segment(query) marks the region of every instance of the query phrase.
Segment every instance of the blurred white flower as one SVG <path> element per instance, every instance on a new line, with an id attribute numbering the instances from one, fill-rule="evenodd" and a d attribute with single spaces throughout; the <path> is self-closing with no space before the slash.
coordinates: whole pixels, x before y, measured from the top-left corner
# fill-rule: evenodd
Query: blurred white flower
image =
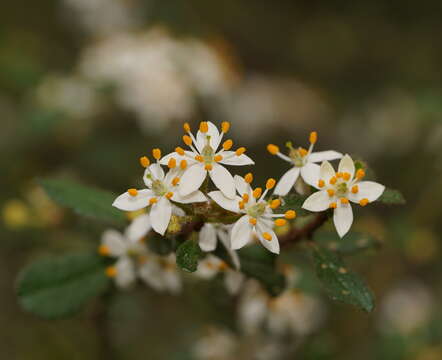
<path id="1" fill-rule="evenodd" d="M 194 345 L 192 350 L 193 354 L 197 360 L 232 360 L 236 359 L 239 343 L 234 334 L 227 330 L 214 327 L 210 327 L 205 335 L 198 340 Z"/>
<path id="2" fill-rule="evenodd" d="M 428 288 L 421 282 L 413 279 L 409 279 L 401 282 L 386 295 L 380 304 L 380 315 L 378 320 L 378 324 L 381 330 L 385 332 L 397 332 L 406 335 L 416 330 L 425 325 L 430 319 L 434 304 L 434 300 L 432 295 Z"/>

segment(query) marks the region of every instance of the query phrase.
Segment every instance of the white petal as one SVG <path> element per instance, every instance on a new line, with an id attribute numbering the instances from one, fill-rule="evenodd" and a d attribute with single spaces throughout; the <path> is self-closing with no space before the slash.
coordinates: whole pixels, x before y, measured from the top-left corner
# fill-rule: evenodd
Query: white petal
<path id="1" fill-rule="evenodd" d="M 153 180 L 163 180 L 165 175 L 164 172 L 164 171 L 159 163 L 154 163 L 149 166 L 149 170 L 150 170 L 154 178 Z"/>
<path id="2" fill-rule="evenodd" d="M 198 190 L 204 181 L 206 177 L 207 172 L 205 169 L 203 164 L 197 163 L 187 168 L 180 180 L 179 190 L 180 196 L 186 196 Z"/>
<path id="3" fill-rule="evenodd" d="M 376 200 L 381 196 L 385 189 L 385 186 L 375 182 L 369 181 L 364 181 L 357 183 L 358 189 L 358 194 L 349 193 L 349 199 L 354 202 L 359 203 L 360 200 L 365 198 L 372 202 Z"/>
<path id="4" fill-rule="evenodd" d="M 152 185 L 152 177 L 150 173 L 150 169 L 148 168 L 146 168 L 143 175 L 143 180 L 147 188 L 151 189 Z"/>
<path id="5" fill-rule="evenodd" d="M 199 130 L 196 137 L 196 144 L 197 150 L 201 152 L 207 142 L 207 136 L 210 136 L 210 145 L 215 152 L 217 148 L 218 148 L 220 140 L 220 136 L 219 132 L 217 128 L 212 122 L 208 121 L 208 132 L 206 133 L 201 133 Z"/>
<path id="6" fill-rule="evenodd" d="M 201 249 L 202 250 L 206 252 L 212 251 L 215 250 L 217 242 L 217 236 L 215 227 L 211 224 L 210 223 L 206 223 L 201 229 L 199 235 L 199 245 Z"/>
<path id="7" fill-rule="evenodd" d="M 214 163 L 213 168 L 209 173 L 210 176 L 213 182 L 219 190 L 221 190 L 225 196 L 231 199 L 235 199 L 235 183 L 233 178 L 229 171 L 221 165 Z"/>
<path id="8" fill-rule="evenodd" d="M 249 216 L 245 215 L 238 220 L 234 225 L 232 229 L 231 236 L 231 247 L 235 250 L 240 248 L 247 244 L 250 241 L 252 233 L 252 227 L 249 221 Z"/>
<path id="9" fill-rule="evenodd" d="M 136 242 L 143 238 L 152 228 L 150 220 L 149 214 L 144 214 L 137 216 L 127 228 L 125 232 L 125 235 L 127 239 L 133 242 Z"/>
<path id="10" fill-rule="evenodd" d="M 179 167 L 175 167 L 177 168 L 170 169 L 165 176 L 163 182 L 169 187 L 173 187 L 172 182 L 172 181 L 175 177 L 179 177 L 181 170 Z"/>
<path id="11" fill-rule="evenodd" d="M 244 180 L 244 178 L 238 175 L 235 175 L 234 178 L 235 186 L 237 191 L 241 196 L 246 193 L 247 194 L 251 195 L 252 190 L 251 189 L 250 185 Z"/>
<path id="12" fill-rule="evenodd" d="M 206 202 L 207 200 L 206 196 L 200 191 L 196 191 L 186 196 L 181 196 L 178 192 L 174 192 L 174 194 L 171 199 L 172 200 L 177 202 L 180 203 L 186 204 L 191 203 L 202 202 Z"/>
<path id="13" fill-rule="evenodd" d="M 116 198 L 112 205 L 113 206 L 121 210 L 128 211 L 134 211 L 139 210 L 148 206 L 150 198 L 152 198 L 154 194 L 151 190 L 146 189 L 142 190 L 138 190 L 138 193 L 135 197 L 126 192 L 122 194 Z"/>
<path id="14" fill-rule="evenodd" d="M 237 271 L 227 271 L 224 276 L 224 280 L 226 288 L 229 294 L 234 295 L 236 295 L 240 290 L 243 284 L 244 280 L 244 276 L 241 272 Z"/>
<path id="15" fill-rule="evenodd" d="M 219 162 L 219 163 L 227 165 L 235 166 L 239 166 L 252 165 L 256 163 L 251 159 L 251 158 L 244 154 L 238 156 L 232 151 L 223 151 L 222 155 L 224 159 L 220 161 Z"/>
<path id="16" fill-rule="evenodd" d="M 293 167 L 284 174 L 278 182 L 275 188 L 274 193 L 274 194 L 284 196 L 288 194 L 291 189 L 294 185 L 300 173 L 300 168 L 296 167 Z"/>
<path id="17" fill-rule="evenodd" d="M 179 216 L 185 216 L 186 214 L 184 210 L 175 205 L 172 205 L 172 214 Z"/>
<path id="18" fill-rule="evenodd" d="M 179 275 L 178 271 L 169 269 L 166 269 L 163 276 L 163 280 L 164 282 L 166 287 L 171 294 L 177 294 L 181 291 L 182 287 L 182 283 L 181 278 Z"/>
<path id="19" fill-rule="evenodd" d="M 313 162 L 313 163 L 326 161 L 330 161 L 342 158 L 342 154 L 338 152 L 330 150 L 331 151 L 312 152 L 308 157 L 308 162 Z"/>
<path id="20" fill-rule="evenodd" d="M 152 226 L 155 231 L 161 235 L 164 235 L 165 231 L 166 231 L 169 224 L 172 212 L 172 205 L 168 199 L 162 196 L 157 203 L 153 204 L 150 213 L 150 219 Z"/>
<path id="21" fill-rule="evenodd" d="M 165 285 L 162 276 L 164 271 L 156 260 L 157 259 L 150 259 L 145 262 L 139 269 L 139 275 L 142 280 L 149 286 L 158 291 L 164 291 Z"/>
<path id="22" fill-rule="evenodd" d="M 169 161 L 171 158 L 175 158 L 177 161 L 182 158 L 177 152 L 173 152 L 166 155 L 162 158 L 161 157 L 160 161 L 159 161 L 161 165 L 167 165 Z"/>
<path id="23" fill-rule="evenodd" d="M 257 231 L 258 237 L 262 245 L 271 252 L 277 254 L 279 254 L 280 250 L 279 242 L 277 237 L 273 230 L 270 228 L 262 224 L 257 224 L 260 226 L 257 226 Z M 272 239 L 270 241 L 263 238 L 263 233 L 265 232 L 271 235 Z"/>
<path id="24" fill-rule="evenodd" d="M 333 218 L 336 230 L 337 230 L 338 234 L 341 238 L 348 232 L 352 224 L 353 220 L 353 215 L 352 208 L 350 204 L 343 204 L 338 201 L 338 207 L 334 210 L 334 214 Z"/>
<path id="25" fill-rule="evenodd" d="M 230 234 L 226 231 L 219 229 L 217 231 L 217 235 L 221 242 L 225 247 L 229 255 L 236 270 L 240 270 L 240 259 L 236 251 L 231 249 L 231 243 Z"/>
<path id="26" fill-rule="evenodd" d="M 304 181 L 309 185 L 317 185 L 320 178 L 320 166 L 316 164 L 310 163 L 306 163 L 301 169 L 301 175 Z"/>
<path id="27" fill-rule="evenodd" d="M 125 239 L 122 234 L 115 230 L 106 230 L 103 234 L 101 240 L 101 244 L 106 246 L 109 251 L 109 255 L 114 257 L 118 257 L 124 254 L 126 250 L 127 246 Z"/>
<path id="28" fill-rule="evenodd" d="M 328 194 L 325 190 L 323 190 L 314 193 L 307 198 L 302 206 L 305 209 L 313 212 L 317 212 L 324 211 L 328 209 L 331 202 L 332 202 Z"/>
<path id="29" fill-rule="evenodd" d="M 337 174 L 331 164 L 327 161 L 323 161 L 320 167 L 320 179 L 321 179 L 327 183 L 329 182 L 330 178 L 331 178 Z M 317 184 L 313 184 L 313 186 L 317 186 Z"/>
<path id="30" fill-rule="evenodd" d="M 131 286 L 135 281 L 136 277 L 135 268 L 133 263 L 131 259 L 125 256 L 120 258 L 115 265 L 116 269 L 116 275 L 115 280 L 118 287 L 123 288 L 127 288 Z"/>
<path id="31" fill-rule="evenodd" d="M 355 171 L 355 168 L 354 163 L 351 157 L 347 154 L 340 160 L 338 171 L 341 172 L 345 172 L 350 173 L 351 177 L 350 179 L 352 179 L 354 175 Z"/>
<path id="32" fill-rule="evenodd" d="M 225 196 L 221 191 L 213 191 L 209 193 L 208 192 L 208 196 L 214 200 L 219 206 L 229 211 L 237 213 L 240 211 L 239 206 L 239 202 L 243 199 L 237 195 L 235 199 L 230 199 Z"/>

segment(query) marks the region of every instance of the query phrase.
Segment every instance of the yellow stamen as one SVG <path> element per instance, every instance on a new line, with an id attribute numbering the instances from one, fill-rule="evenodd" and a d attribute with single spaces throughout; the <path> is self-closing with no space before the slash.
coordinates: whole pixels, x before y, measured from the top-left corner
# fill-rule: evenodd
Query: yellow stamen
<path id="1" fill-rule="evenodd" d="M 281 200 L 279 199 L 275 199 L 271 201 L 270 206 L 273 209 L 275 209 L 279 207 L 281 203 Z"/>
<path id="2" fill-rule="evenodd" d="M 363 169 L 359 169 L 356 173 L 356 178 L 360 180 L 360 179 L 364 178 L 366 174 L 364 170 Z"/>
<path id="3" fill-rule="evenodd" d="M 223 158 L 223 156 L 221 155 L 217 155 L 214 157 L 214 161 L 217 162 L 221 161 Z"/>
<path id="4" fill-rule="evenodd" d="M 244 209 L 245 205 L 244 201 L 239 201 L 239 207 L 241 210 Z"/>
<path id="5" fill-rule="evenodd" d="M 149 200 L 150 205 L 152 205 L 158 202 L 157 198 L 154 197 Z"/>
<path id="6" fill-rule="evenodd" d="M 185 153 L 184 149 L 183 149 L 180 147 L 176 147 L 175 149 L 175 153 L 176 151 L 179 155 L 183 156 Z"/>
<path id="7" fill-rule="evenodd" d="M 183 126 L 184 131 L 186 132 L 190 132 L 191 130 L 190 126 L 188 122 L 185 122 Z"/>
<path id="8" fill-rule="evenodd" d="M 174 193 L 172 192 L 168 192 L 165 196 L 167 199 L 171 199 L 173 197 Z"/>
<path id="9" fill-rule="evenodd" d="M 259 198 L 261 196 L 262 192 L 262 188 L 259 187 L 255 189 L 254 188 L 253 195 L 255 198 Z"/>
<path id="10" fill-rule="evenodd" d="M 210 171 L 214 168 L 213 167 L 212 164 L 206 164 L 205 166 L 205 170 Z"/>
<path id="11" fill-rule="evenodd" d="M 327 189 L 327 194 L 328 192 L 329 197 L 331 197 L 335 195 L 335 190 L 331 189 Z"/>
<path id="12" fill-rule="evenodd" d="M 112 266 L 110 266 L 106 268 L 105 271 L 106 276 L 111 277 L 109 278 L 113 278 L 117 275 L 117 271 L 116 267 Z"/>
<path id="13" fill-rule="evenodd" d="M 285 214 L 285 218 L 288 219 L 294 219 L 296 216 L 296 212 L 293 210 L 288 210 Z"/>
<path id="14" fill-rule="evenodd" d="M 180 164 L 180 168 L 182 169 L 186 169 L 187 165 L 187 161 L 183 159 L 184 160 L 181 160 Z"/>
<path id="15" fill-rule="evenodd" d="M 266 232 L 265 232 L 261 234 L 263 235 L 262 236 L 265 240 L 270 241 L 272 240 L 272 237 L 270 233 Z"/>
<path id="16" fill-rule="evenodd" d="M 333 185 L 336 184 L 337 180 L 337 178 L 336 177 L 332 177 L 329 181 L 329 183 Z"/>
<path id="17" fill-rule="evenodd" d="M 335 202 L 333 202 L 329 204 L 329 208 L 334 209 L 338 208 L 337 207 L 337 203 Z"/>
<path id="18" fill-rule="evenodd" d="M 284 219 L 276 219 L 274 222 L 275 225 L 278 226 L 282 226 L 286 225 L 287 221 Z"/>
<path id="19" fill-rule="evenodd" d="M 170 158 L 168 162 L 168 167 L 171 169 L 175 168 L 177 164 L 176 163 L 176 159 L 174 158 Z"/>
<path id="20" fill-rule="evenodd" d="M 249 195 L 245 193 L 246 194 L 243 194 L 242 198 L 245 203 L 247 203 L 249 200 Z"/>
<path id="21" fill-rule="evenodd" d="M 179 183 L 180 179 L 179 177 L 175 177 L 172 181 L 172 185 L 175 186 Z"/>
<path id="22" fill-rule="evenodd" d="M 257 223 L 257 219 L 255 218 L 249 218 L 249 223 L 252 225 L 256 225 Z"/>
<path id="23" fill-rule="evenodd" d="M 364 207 L 365 206 L 369 203 L 369 200 L 366 198 L 364 198 L 360 200 L 359 204 Z"/>
<path id="24" fill-rule="evenodd" d="M 336 175 L 337 178 L 339 178 L 343 177 L 343 173 L 341 172 L 337 172 Z"/>
<path id="25" fill-rule="evenodd" d="M 253 174 L 251 173 L 247 173 L 249 174 L 246 174 L 244 178 L 245 182 L 249 183 L 250 184 L 253 180 Z"/>
<path id="26" fill-rule="evenodd" d="M 303 157 L 305 157 L 308 153 L 309 152 L 305 149 L 301 147 L 298 149 L 299 154 Z"/>
<path id="27" fill-rule="evenodd" d="M 130 193 L 128 194 L 134 197 L 137 196 L 138 192 L 136 189 L 132 188 L 130 190 L 129 188 L 127 192 Z"/>
<path id="28" fill-rule="evenodd" d="M 237 149 L 235 153 L 236 153 L 237 156 L 239 156 L 243 154 L 246 150 L 246 149 L 245 147 L 241 147 Z"/>
<path id="29" fill-rule="evenodd" d="M 196 155 L 195 157 L 195 161 L 196 160 L 200 162 L 203 162 L 204 160 L 203 156 L 199 155 Z"/>
<path id="30" fill-rule="evenodd" d="M 349 204 L 349 199 L 345 197 L 341 197 L 343 198 L 340 198 L 341 203 L 344 204 Z"/>
<path id="31" fill-rule="evenodd" d="M 228 122 L 222 122 L 221 126 L 222 130 L 223 133 L 227 133 L 229 131 L 230 127 L 230 123 Z"/>
<path id="32" fill-rule="evenodd" d="M 145 156 L 142 157 L 141 156 L 139 160 L 142 167 L 147 168 L 150 164 L 150 160 Z"/>
<path id="33" fill-rule="evenodd" d="M 184 143 L 188 146 L 191 146 L 192 144 L 192 140 L 190 136 L 186 135 L 185 134 L 182 138 Z"/>
<path id="34" fill-rule="evenodd" d="M 156 148 L 152 150 L 152 154 L 155 159 L 158 160 L 161 158 L 161 150 L 157 148 Z"/>
<path id="35" fill-rule="evenodd" d="M 317 141 L 317 133 L 318 132 L 314 131 L 310 133 L 309 140 L 311 144 L 315 144 Z"/>
<path id="36" fill-rule="evenodd" d="M 208 123 L 206 122 L 201 122 L 199 128 L 200 132 L 205 133 L 209 132 L 208 131 Z"/>
<path id="37" fill-rule="evenodd" d="M 345 181 L 349 181 L 351 177 L 351 174 L 347 172 L 344 172 L 343 174 L 343 178 Z"/>
<path id="38" fill-rule="evenodd" d="M 323 181 L 322 179 L 318 181 L 318 187 L 322 188 L 323 186 L 324 188 L 325 184 L 324 179 Z"/>
<path id="39" fill-rule="evenodd" d="M 98 253 L 102 256 L 108 256 L 110 253 L 109 247 L 105 245 L 100 245 L 98 249 Z"/>
<path id="40" fill-rule="evenodd" d="M 351 191 L 353 194 L 357 194 L 359 192 L 359 188 L 358 185 L 354 185 L 351 190 Z"/>
<path id="41" fill-rule="evenodd" d="M 225 141 L 222 146 L 223 146 L 223 149 L 226 150 L 226 151 L 231 149 L 233 145 L 233 141 L 230 139 L 229 139 Z"/>
<path id="42" fill-rule="evenodd" d="M 270 154 L 275 155 L 279 152 L 279 147 L 273 144 L 269 144 L 268 146 L 267 144 L 267 149 Z"/>
<path id="43" fill-rule="evenodd" d="M 276 182 L 275 179 L 271 178 L 267 180 L 266 185 L 266 189 L 271 189 L 275 186 Z"/>

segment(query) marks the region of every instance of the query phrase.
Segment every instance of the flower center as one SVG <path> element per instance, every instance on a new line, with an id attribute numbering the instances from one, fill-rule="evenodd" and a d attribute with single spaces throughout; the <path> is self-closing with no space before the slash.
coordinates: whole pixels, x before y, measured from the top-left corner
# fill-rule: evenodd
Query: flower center
<path id="1" fill-rule="evenodd" d="M 339 182 L 335 187 L 337 196 L 343 196 L 347 194 L 349 189 L 346 182 Z"/>
<path id="2" fill-rule="evenodd" d="M 264 214 L 266 207 L 267 206 L 265 202 L 261 202 L 252 206 L 247 209 L 247 214 L 251 217 L 256 218 L 261 216 Z"/>
<path id="3" fill-rule="evenodd" d="M 301 147 L 297 148 L 293 148 L 292 144 L 293 143 L 289 142 L 285 145 L 289 148 L 289 156 L 292 160 L 293 164 L 297 167 L 301 167 L 305 165 L 305 161 L 307 153 L 309 152 L 305 149 Z"/>
<path id="4" fill-rule="evenodd" d="M 164 196 L 168 191 L 168 187 L 160 180 L 156 180 L 152 182 L 152 191 L 158 196 Z"/>

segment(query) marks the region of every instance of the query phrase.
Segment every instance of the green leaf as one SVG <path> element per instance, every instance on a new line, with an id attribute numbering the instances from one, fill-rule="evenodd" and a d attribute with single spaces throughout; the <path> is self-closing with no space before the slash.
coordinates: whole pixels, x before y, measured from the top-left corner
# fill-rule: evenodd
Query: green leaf
<path id="1" fill-rule="evenodd" d="M 290 194 L 284 197 L 283 198 L 283 205 L 279 208 L 277 210 L 278 213 L 283 213 L 289 210 L 295 210 L 297 214 L 297 216 L 303 216 L 311 214 L 311 213 L 302 208 L 302 206 L 304 202 L 307 198 L 307 196 L 303 196 L 295 194 Z"/>
<path id="2" fill-rule="evenodd" d="M 195 272 L 198 267 L 198 262 L 203 253 L 198 244 L 195 240 L 191 237 L 179 246 L 176 252 L 176 261 L 178 266 L 185 271 L 190 272 Z"/>
<path id="3" fill-rule="evenodd" d="M 52 319 L 69 316 L 80 310 L 83 305 L 90 299 L 104 292 L 110 284 L 110 280 L 105 274 L 106 263 L 104 259 L 95 254 L 77 254 L 45 259 L 35 262 L 23 270 L 19 276 L 17 287 L 17 293 L 21 306 L 28 311 L 43 318 Z"/>
<path id="4" fill-rule="evenodd" d="M 380 246 L 380 242 L 375 238 L 368 234 L 356 232 L 352 232 L 348 233 L 345 237 L 341 239 L 336 232 L 323 231 L 319 231 L 315 233 L 315 234 L 313 239 L 315 243 L 344 255 L 349 254 L 353 254 L 364 250 L 376 248 Z"/>
<path id="5" fill-rule="evenodd" d="M 260 245 L 253 245 L 240 249 L 238 253 L 240 257 L 241 271 L 248 276 L 254 278 L 262 283 L 262 284 L 272 296 L 277 296 L 285 289 L 285 278 L 282 274 L 277 272 L 275 264 L 277 256 L 269 252 Z"/>
<path id="6" fill-rule="evenodd" d="M 79 214 L 89 217 L 95 218 L 102 221 L 122 226 L 126 224 L 126 219 L 124 213 L 111 206 L 116 196 L 115 194 L 105 191 L 88 187 L 68 180 L 48 179 L 44 179 L 39 181 L 51 199 L 61 205 L 72 209 Z"/>
<path id="7" fill-rule="evenodd" d="M 392 189 L 386 188 L 384 192 L 378 200 L 386 204 L 391 205 L 402 205 L 406 203 L 406 201 L 404 197 L 400 191 Z"/>
<path id="8" fill-rule="evenodd" d="M 373 295 L 362 279 L 355 273 L 348 269 L 340 258 L 336 254 L 329 250 L 324 248 L 315 247 L 313 251 L 313 258 L 317 275 L 330 297 L 335 300 L 341 301 L 345 303 L 354 305 L 370 313 L 375 307 Z"/>

